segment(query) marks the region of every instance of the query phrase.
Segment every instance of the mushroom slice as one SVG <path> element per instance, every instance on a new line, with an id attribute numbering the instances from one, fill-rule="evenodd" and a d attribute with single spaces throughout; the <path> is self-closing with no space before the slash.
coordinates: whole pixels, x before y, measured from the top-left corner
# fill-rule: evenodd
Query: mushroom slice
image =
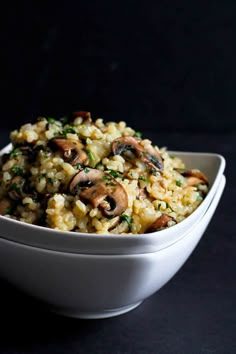
<path id="1" fill-rule="evenodd" d="M 147 229 L 145 232 L 146 233 L 151 233 L 162 229 L 168 227 L 168 222 L 175 219 L 172 218 L 172 217 L 165 214 L 163 214 L 155 220 Z"/>
<path id="2" fill-rule="evenodd" d="M 79 118 L 77 117 L 84 119 L 82 120 L 89 122 L 87 123 L 92 123 L 91 113 L 86 111 L 76 111 L 78 112 L 73 112 L 72 114 L 72 118 L 74 119 Z"/>
<path id="3" fill-rule="evenodd" d="M 121 214 L 127 209 L 128 205 L 128 199 L 127 194 L 125 190 L 122 185 L 109 175 L 99 170 L 90 168 L 87 174 L 84 170 L 79 172 L 75 175 L 71 181 L 69 188 L 70 192 L 74 194 L 78 193 L 81 199 L 89 201 L 93 207 L 99 207 L 103 210 L 103 214 L 109 216 L 116 216 Z"/>
<path id="4" fill-rule="evenodd" d="M 163 171 L 163 169 L 164 167 L 162 158 L 160 154 L 154 147 L 151 146 L 147 148 L 149 149 L 144 150 L 144 155 L 142 156 L 142 160 L 153 169 L 157 170 L 158 171 Z"/>
<path id="5" fill-rule="evenodd" d="M 8 198 L 4 198 L 0 200 L 0 215 L 4 215 L 9 214 L 9 209 L 11 209 L 12 205 L 12 201 Z"/>
<path id="6" fill-rule="evenodd" d="M 186 177 L 188 185 L 193 186 L 197 185 L 198 184 L 204 184 L 208 185 L 208 179 L 203 173 L 198 170 L 193 169 L 187 170 L 189 169 L 176 169 L 176 171 L 180 173 L 182 176 Z"/>
<path id="7" fill-rule="evenodd" d="M 11 199 L 17 201 L 15 200 L 23 199 L 21 198 L 25 196 L 25 194 L 23 191 L 23 188 L 25 184 L 25 179 L 21 176 L 17 176 L 13 178 L 10 185 L 10 190 L 9 188 L 8 194 Z"/>
<path id="8" fill-rule="evenodd" d="M 83 144 L 79 141 L 74 139 L 54 138 L 51 142 L 60 149 L 63 153 L 63 154 L 65 161 L 69 162 L 73 166 L 77 164 L 78 163 L 83 163 L 88 157 L 87 153 L 83 150 Z"/>
<path id="9" fill-rule="evenodd" d="M 130 151 L 131 151 L 147 165 L 154 169 L 158 171 L 162 171 L 163 169 L 163 162 L 161 156 L 154 147 L 150 146 L 149 148 L 145 149 L 143 147 L 140 143 L 140 140 L 134 137 L 129 136 L 127 137 L 123 137 L 115 139 L 112 144 L 112 151 L 114 155 L 120 155 L 124 154 L 124 159 L 125 157 L 125 152 Z"/>
<path id="10" fill-rule="evenodd" d="M 88 188 L 93 186 L 103 178 L 104 174 L 104 172 L 100 170 L 96 169 L 88 168 L 90 169 L 79 171 L 72 179 L 69 186 L 69 190 L 71 194 L 75 194 L 79 191 L 78 190 L 83 188 L 88 187 Z"/>

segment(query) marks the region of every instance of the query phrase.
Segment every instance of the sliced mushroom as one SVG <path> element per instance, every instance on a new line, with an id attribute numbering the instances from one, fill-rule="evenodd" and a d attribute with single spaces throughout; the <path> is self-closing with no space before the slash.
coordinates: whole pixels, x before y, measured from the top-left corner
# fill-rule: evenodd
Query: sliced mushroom
<path id="1" fill-rule="evenodd" d="M 193 186 L 195 186 L 199 184 L 204 184 L 208 185 L 208 179 L 203 173 L 198 170 L 190 169 L 191 170 L 185 169 L 176 169 L 182 176 L 186 177 L 188 185 Z"/>
<path id="2" fill-rule="evenodd" d="M 168 225 L 169 221 L 174 220 L 172 217 L 165 214 L 163 214 L 155 220 L 147 229 L 145 232 L 146 233 L 151 233 L 165 228 L 169 226 Z"/>
<path id="3" fill-rule="evenodd" d="M 89 201 L 93 207 L 100 207 L 103 211 L 104 215 L 111 216 L 116 216 L 121 214 L 127 209 L 128 203 L 128 199 L 127 194 L 125 190 L 122 185 L 115 180 L 110 174 L 107 174 L 102 171 L 95 169 L 90 169 L 87 173 L 83 170 L 77 173 L 73 178 L 71 182 L 69 187 L 70 193 L 74 194 L 78 193 L 81 199 Z"/>
<path id="4" fill-rule="evenodd" d="M 112 151 L 114 155 L 120 155 L 124 154 L 124 158 L 127 157 L 124 152 L 130 151 L 132 152 L 139 158 L 147 165 L 153 169 L 157 170 L 158 171 L 162 171 L 163 169 L 163 163 L 161 155 L 158 152 L 155 148 L 151 146 L 146 149 L 140 144 L 140 140 L 134 137 L 129 136 L 127 137 L 123 137 L 115 139 L 112 144 Z"/>
<path id="5" fill-rule="evenodd" d="M 25 180 L 22 176 L 17 176 L 12 179 L 8 193 L 9 197 L 13 200 L 18 200 L 22 199 L 25 195 L 25 194 L 23 191 L 24 186 L 26 181 Z"/>
<path id="6" fill-rule="evenodd" d="M 78 112 L 74 112 L 71 114 L 72 118 L 72 119 L 81 118 L 85 121 L 89 122 L 87 123 L 92 123 L 91 113 L 86 111 L 76 111 Z"/>
<path id="7" fill-rule="evenodd" d="M 69 162 L 73 166 L 77 164 L 78 163 L 83 163 L 88 157 L 87 153 L 83 150 L 83 144 L 79 141 L 74 139 L 54 138 L 52 141 L 53 145 L 54 145 L 60 149 L 63 153 L 63 154 L 65 161 Z"/>
<path id="8" fill-rule="evenodd" d="M 72 179 L 69 186 L 69 190 L 71 194 L 76 194 L 80 188 L 91 187 L 93 186 L 103 178 L 104 174 L 104 172 L 100 170 L 96 169 L 88 168 L 90 169 L 79 171 Z"/>
<path id="9" fill-rule="evenodd" d="M 9 210 L 11 209 L 12 205 L 12 201 L 8 198 L 4 198 L 0 200 L 0 215 L 4 215 L 9 214 Z"/>

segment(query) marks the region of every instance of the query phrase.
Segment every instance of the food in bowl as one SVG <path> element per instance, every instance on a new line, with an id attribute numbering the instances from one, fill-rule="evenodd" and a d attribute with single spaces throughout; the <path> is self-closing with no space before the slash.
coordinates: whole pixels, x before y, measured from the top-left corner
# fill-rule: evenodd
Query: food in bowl
<path id="1" fill-rule="evenodd" d="M 24 222 L 48 227 L 64 231 L 73 231 L 85 233 L 110 234 L 140 234 L 158 231 L 172 226 L 188 217 L 201 203 L 208 191 L 208 179 L 203 172 L 195 169 L 189 169 L 180 158 L 170 155 L 166 149 L 154 146 L 149 139 L 142 139 L 141 134 L 133 129 L 127 126 L 125 122 L 110 122 L 104 123 L 102 119 L 97 119 L 93 121 L 89 112 L 80 111 L 59 119 L 40 117 L 33 123 L 26 124 L 11 133 L 12 150 L 2 157 L 0 176 L 0 214 Z"/>

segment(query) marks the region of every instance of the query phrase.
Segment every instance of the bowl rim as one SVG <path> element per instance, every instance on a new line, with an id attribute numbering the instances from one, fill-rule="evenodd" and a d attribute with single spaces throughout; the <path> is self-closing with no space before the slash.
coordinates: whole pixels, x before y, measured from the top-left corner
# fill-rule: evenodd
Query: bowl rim
<path id="1" fill-rule="evenodd" d="M 226 166 L 225 158 L 221 155 L 216 153 L 200 152 L 172 151 L 167 152 L 174 155 L 190 156 L 210 158 L 217 158 L 219 161 L 219 166 L 212 184 L 206 197 L 193 213 L 177 224 L 169 228 L 156 232 L 144 234 L 106 234 L 86 233 L 67 231 L 62 231 L 53 229 L 43 226 L 29 224 L 0 215 L 0 222 L 10 223 L 16 227 L 24 228 L 26 232 L 29 231 L 33 232 L 49 233 L 55 236 L 62 235 L 67 238 L 73 239 L 81 239 L 87 243 L 92 243 L 99 240 L 113 243 L 120 242 L 124 242 L 122 248 L 127 244 L 145 244 L 145 242 L 150 242 L 154 243 L 158 233 L 158 246 L 168 244 L 170 240 L 166 240 L 168 235 L 171 234 L 172 243 L 175 243 L 176 237 L 173 233 L 178 234 L 182 231 L 187 229 L 187 225 L 192 223 L 196 216 L 197 215 L 201 216 L 210 204 L 214 196 Z M 12 144 L 10 143 L 1 150 L 0 151 L 0 156 L 11 149 Z M 9 235 L 0 235 L 0 237 L 10 239 Z M 34 244 L 33 240 L 30 244 Z"/>

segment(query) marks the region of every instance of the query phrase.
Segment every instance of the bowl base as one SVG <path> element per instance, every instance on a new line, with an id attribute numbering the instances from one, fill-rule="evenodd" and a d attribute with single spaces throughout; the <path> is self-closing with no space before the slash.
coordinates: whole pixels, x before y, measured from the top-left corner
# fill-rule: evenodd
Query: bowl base
<path id="1" fill-rule="evenodd" d="M 140 302 L 127 306 L 119 308 L 112 309 L 94 312 L 89 312 L 83 311 L 85 312 L 79 311 L 75 311 L 63 308 L 51 308 L 51 311 L 59 315 L 75 318 L 82 319 L 100 319 L 112 317 L 124 314 L 134 309 L 139 306 L 142 302 L 141 300 Z"/>

